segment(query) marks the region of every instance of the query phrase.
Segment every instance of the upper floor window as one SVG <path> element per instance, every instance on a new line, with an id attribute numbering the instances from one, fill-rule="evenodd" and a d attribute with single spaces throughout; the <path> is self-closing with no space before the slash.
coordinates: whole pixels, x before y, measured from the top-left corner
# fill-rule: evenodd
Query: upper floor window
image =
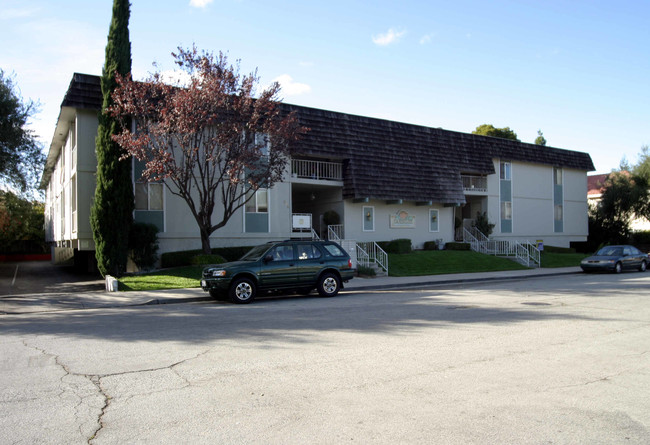
<path id="1" fill-rule="evenodd" d="M 511 163 L 509 162 L 500 162 L 500 179 L 505 180 L 511 180 Z"/>
<path id="2" fill-rule="evenodd" d="M 554 167 L 553 170 L 553 177 L 554 185 L 562 185 L 562 169 L 560 168 Z"/>

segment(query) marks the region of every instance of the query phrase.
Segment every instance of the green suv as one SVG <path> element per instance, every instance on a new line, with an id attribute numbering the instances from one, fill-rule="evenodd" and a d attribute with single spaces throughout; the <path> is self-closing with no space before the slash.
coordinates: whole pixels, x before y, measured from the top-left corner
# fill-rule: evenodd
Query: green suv
<path id="1" fill-rule="evenodd" d="M 328 241 L 305 241 L 288 240 L 279 242 L 271 242 L 253 248 L 238 261 L 205 267 L 202 274 L 201 287 L 212 296 L 221 300 L 229 299 L 235 303 L 250 303 L 261 292 L 289 290 L 307 294 L 316 288 L 320 295 L 326 297 L 335 296 L 347 281 L 353 278 L 355 272 L 349 255 L 336 243 Z"/>

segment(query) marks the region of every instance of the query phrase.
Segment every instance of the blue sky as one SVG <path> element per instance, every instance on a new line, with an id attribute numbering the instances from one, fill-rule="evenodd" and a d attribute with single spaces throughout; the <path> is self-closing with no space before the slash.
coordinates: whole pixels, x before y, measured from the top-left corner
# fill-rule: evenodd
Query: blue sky
<path id="1" fill-rule="evenodd" d="M 599 174 L 617 168 L 623 156 L 634 163 L 642 146 L 650 144 L 650 26 L 650 2 L 644 1 L 419 1 L 349 1 L 160 0 L 132 0 L 130 28 L 134 77 L 141 78 L 153 70 L 154 61 L 162 71 L 174 68 L 170 54 L 179 46 L 226 52 L 232 61 L 240 59 L 244 73 L 257 68 L 263 85 L 279 79 L 285 102 L 466 132 L 484 123 L 512 128 L 523 142 L 533 142 L 540 128 L 551 146 L 589 152 Z M 0 68 L 14 75 L 24 97 L 41 101 L 41 111 L 31 125 L 48 148 L 62 99 L 74 72 L 101 74 L 112 5 L 112 0 L 0 0 Z"/>

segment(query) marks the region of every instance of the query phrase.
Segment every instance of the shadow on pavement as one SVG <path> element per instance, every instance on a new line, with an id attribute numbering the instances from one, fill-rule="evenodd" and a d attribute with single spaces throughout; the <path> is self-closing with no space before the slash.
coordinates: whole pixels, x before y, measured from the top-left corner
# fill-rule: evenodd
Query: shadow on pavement
<path id="1" fill-rule="evenodd" d="M 72 266 L 62 266 L 54 265 L 48 261 L 36 261 L 34 262 L 14 262 L 0 263 L 0 296 L 46 293 L 68 293 L 87 292 L 103 290 L 105 285 L 101 275 L 76 272 Z"/>

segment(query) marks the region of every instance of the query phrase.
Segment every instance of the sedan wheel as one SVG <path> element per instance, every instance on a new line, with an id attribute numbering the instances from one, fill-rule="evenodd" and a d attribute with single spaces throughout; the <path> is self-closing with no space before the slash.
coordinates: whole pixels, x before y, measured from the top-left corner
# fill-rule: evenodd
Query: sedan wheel
<path id="1" fill-rule="evenodd" d="M 620 262 L 617 262 L 615 265 L 614 272 L 618 274 L 621 273 L 622 269 L 622 266 Z"/>
<path id="2" fill-rule="evenodd" d="M 317 287 L 319 295 L 323 297 L 332 297 L 338 294 L 340 287 L 340 283 L 339 278 L 335 275 L 331 273 L 325 273 L 320 279 Z"/>
<path id="3" fill-rule="evenodd" d="M 639 271 L 644 272 L 645 272 L 647 268 L 647 264 L 645 260 L 642 260 L 642 261 L 639 267 Z"/>
<path id="4" fill-rule="evenodd" d="M 229 296 L 230 300 L 234 303 L 240 304 L 244 304 L 249 303 L 255 299 L 256 293 L 256 288 L 255 283 L 251 280 L 247 278 L 241 278 L 234 281 L 231 286 L 229 292 Z"/>

